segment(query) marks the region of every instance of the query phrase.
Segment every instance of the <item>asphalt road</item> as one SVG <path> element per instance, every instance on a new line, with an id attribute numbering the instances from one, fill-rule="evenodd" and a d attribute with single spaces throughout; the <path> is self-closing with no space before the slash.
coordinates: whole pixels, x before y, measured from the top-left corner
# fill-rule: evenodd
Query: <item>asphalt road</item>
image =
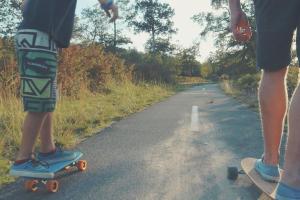
<path id="1" fill-rule="evenodd" d="M 248 200 L 257 199 L 259 192 L 244 175 L 234 182 L 226 179 L 227 166 L 234 165 L 238 166 L 241 159 L 247 156 L 259 156 L 262 152 L 262 138 L 260 134 L 260 126 L 258 114 L 224 94 L 216 84 L 207 84 L 179 93 L 160 103 L 154 105 L 143 111 L 130 116 L 114 124 L 97 135 L 87 139 L 77 147 L 84 153 L 84 157 L 88 162 L 88 171 L 81 173 L 77 173 L 60 179 L 60 191 L 54 195 L 42 190 L 35 193 L 24 192 L 23 183 L 21 179 L 14 183 L 5 187 L 0 190 L 0 199 L 11 200 L 18 199 L 27 200 L 67 200 L 71 199 L 86 200 L 209 200 Z"/>

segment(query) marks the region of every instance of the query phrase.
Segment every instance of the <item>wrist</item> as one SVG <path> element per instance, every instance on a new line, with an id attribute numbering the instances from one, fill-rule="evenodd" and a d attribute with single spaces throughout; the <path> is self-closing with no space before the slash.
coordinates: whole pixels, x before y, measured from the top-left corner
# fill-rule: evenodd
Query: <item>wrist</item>
<path id="1" fill-rule="evenodd" d="M 229 0 L 229 7 L 231 12 L 237 13 L 242 12 L 240 1 L 241 0 Z"/>

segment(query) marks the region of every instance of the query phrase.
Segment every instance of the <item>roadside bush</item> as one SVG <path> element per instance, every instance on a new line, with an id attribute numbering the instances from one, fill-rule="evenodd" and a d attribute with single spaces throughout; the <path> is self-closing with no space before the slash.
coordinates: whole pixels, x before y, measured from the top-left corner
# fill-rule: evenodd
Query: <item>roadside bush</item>
<path id="1" fill-rule="evenodd" d="M 143 57 L 143 63 L 137 63 L 135 66 L 135 72 L 136 78 L 137 80 L 154 82 L 165 83 L 174 83 L 176 80 L 176 67 L 174 63 L 169 59 L 173 59 L 166 56 L 157 54 L 158 55 L 154 55 L 146 54 Z"/>
<path id="2" fill-rule="evenodd" d="M 258 74 L 246 74 L 239 78 L 236 82 L 237 87 L 242 91 L 247 93 L 248 94 L 255 94 L 257 90 L 260 78 L 260 75 Z"/>
<path id="3" fill-rule="evenodd" d="M 81 89 L 88 89 L 92 92 L 101 92 L 105 88 L 105 84 L 111 81 L 115 81 L 120 82 L 127 80 L 132 80 L 132 66 L 125 64 L 123 60 L 115 55 L 110 53 L 106 53 L 101 46 L 97 45 L 93 45 L 83 46 L 75 45 L 64 50 L 60 56 L 60 60 L 58 76 L 58 80 L 60 91 L 62 95 L 70 96 L 74 96 L 76 97 Z"/>
<path id="4" fill-rule="evenodd" d="M 290 67 L 289 70 L 287 77 L 287 81 L 288 91 L 289 97 L 291 97 L 298 83 L 298 79 L 299 67 Z"/>

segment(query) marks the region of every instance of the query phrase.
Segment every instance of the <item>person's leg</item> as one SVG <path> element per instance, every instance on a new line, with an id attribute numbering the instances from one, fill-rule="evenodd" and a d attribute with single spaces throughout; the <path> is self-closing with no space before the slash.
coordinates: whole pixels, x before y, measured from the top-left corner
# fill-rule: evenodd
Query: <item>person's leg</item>
<path id="1" fill-rule="evenodd" d="M 34 150 L 34 145 L 39 132 L 43 123 L 44 119 L 47 114 L 48 113 L 39 113 L 29 112 L 25 118 L 24 124 L 22 130 L 22 136 L 20 149 L 18 154 L 16 158 L 17 161 L 22 160 L 26 160 L 30 158 L 32 153 Z"/>
<path id="2" fill-rule="evenodd" d="M 287 98 L 286 79 L 287 67 L 277 71 L 272 72 L 268 71 L 263 71 L 262 78 L 259 89 L 259 99 L 261 115 L 262 125 L 264 140 L 264 163 L 270 165 L 277 165 L 279 161 L 279 148 L 281 140 L 281 136 L 283 131 L 284 121 L 286 113 L 287 107 Z"/>
<path id="3" fill-rule="evenodd" d="M 44 120 L 42 127 L 40 131 L 40 137 L 41 143 L 40 152 L 43 153 L 47 153 L 55 150 L 56 147 L 55 146 L 52 131 L 52 123 L 53 113 L 48 113 Z"/>
<path id="4" fill-rule="evenodd" d="M 298 85 L 291 102 L 290 108 L 288 116 L 288 121 L 289 131 L 286 151 L 285 156 L 285 160 L 284 169 L 282 173 L 281 179 L 277 188 L 276 195 L 276 199 L 280 200 L 293 199 L 300 199 L 300 140 L 300 114 L 299 116 L 300 110 L 300 89 L 299 85 Z"/>
<path id="5" fill-rule="evenodd" d="M 27 159 L 32 154 L 37 137 L 41 130 L 48 129 L 47 134 L 50 135 L 52 130 L 48 127 L 49 121 L 45 118 L 54 111 L 56 102 L 56 82 L 57 60 L 57 52 L 53 41 L 50 40 L 48 34 L 36 30 L 28 29 L 23 30 L 19 30 L 16 36 L 16 42 L 18 63 L 21 80 L 21 94 L 23 101 L 24 111 L 28 113 L 24 121 L 23 130 L 22 129 L 23 135 L 21 143 L 20 151 L 17 156 L 17 160 Z"/>
<path id="6" fill-rule="evenodd" d="M 300 189 L 300 134 L 300 87 L 298 86 L 295 92 L 291 102 L 288 118 L 288 124 L 289 130 L 287 146 L 285 157 L 284 172 L 283 170 L 282 177 L 282 182 L 290 186 L 295 187 Z"/>
<path id="7" fill-rule="evenodd" d="M 49 113 L 45 118 L 42 127 L 40 131 L 40 136 L 41 144 L 40 151 L 37 155 L 38 160 L 47 162 L 48 164 L 52 164 L 63 161 L 76 159 L 78 157 L 82 155 L 82 153 L 74 151 L 67 151 L 60 149 L 61 148 L 55 146 L 53 138 L 52 129 L 52 123 L 53 113 Z"/>

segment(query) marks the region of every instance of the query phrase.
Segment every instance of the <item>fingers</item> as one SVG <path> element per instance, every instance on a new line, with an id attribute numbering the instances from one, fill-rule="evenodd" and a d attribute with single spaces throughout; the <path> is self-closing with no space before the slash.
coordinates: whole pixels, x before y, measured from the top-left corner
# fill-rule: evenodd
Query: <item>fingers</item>
<path id="1" fill-rule="evenodd" d="M 231 20 L 231 30 L 235 39 L 236 40 L 240 42 L 246 42 L 250 40 L 252 35 L 252 33 L 250 25 L 246 16 L 244 12 L 239 12 L 241 13 L 232 13 Z"/>

